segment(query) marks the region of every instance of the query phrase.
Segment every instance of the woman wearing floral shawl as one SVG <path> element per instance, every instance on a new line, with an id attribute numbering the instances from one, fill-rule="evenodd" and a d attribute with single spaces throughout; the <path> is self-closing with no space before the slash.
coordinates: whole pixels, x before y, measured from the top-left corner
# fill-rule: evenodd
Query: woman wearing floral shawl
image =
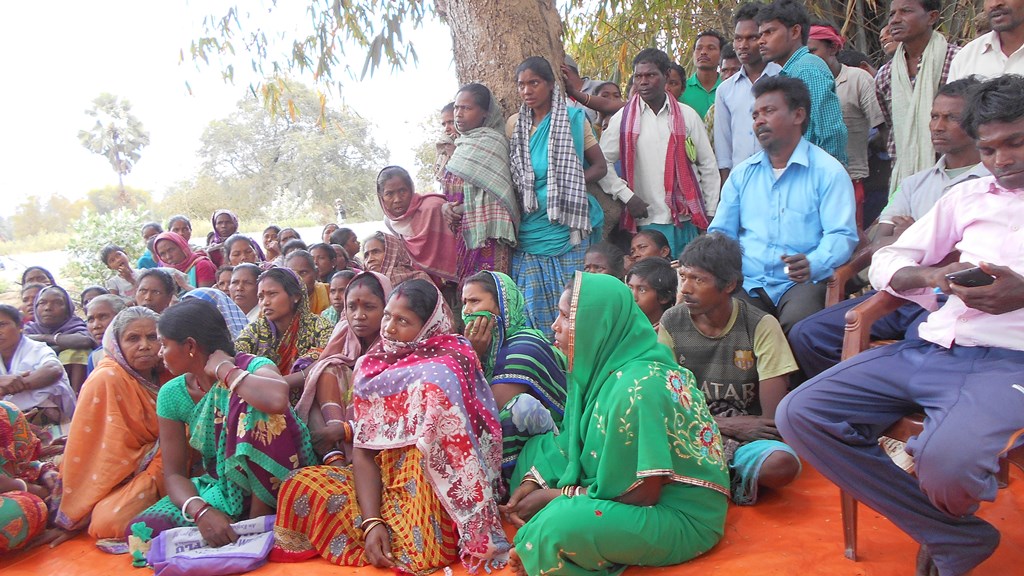
<path id="1" fill-rule="evenodd" d="M 479 357 L 498 405 L 503 437 L 502 473 L 506 482 L 511 476 L 522 448 L 530 437 L 557 430 L 562 421 L 566 400 L 565 356 L 549 342 L 541 331 L 526 327 L 523 294 L 508 275 L 485 271 L 468 277 L 463 288 L 463 319 L 466 325 L 465 334 Z"/>
<path id="2" fill-rule="evenodd" d="M 462 87 L 456 95 L 455 125 L 460 134 L 455 142 L 456 146 L 442 173 L 440 180 L 447 200 L 443 212 L 448 224 L 456 234 L 456 253 L 458 260 L 458 276 L 460 283 L 470 276 L 482 270 L 493 270 L 505 273 L 509 271 L 512 250 L 517 242 L 517 231 L 520 215 L 519 204 L 509 169 L 509 149 L 507 137 L 501 131 L 504 119 L 501 107 L 488 88 L 477 82 Z"/>
<path id="3" fill-rule="evenodd" d="M 500 430 L 494 400 L 473 350 L 462 336 L 446 334 L 451 326 L 441 293 L 429 282 L 414 280 L 397 287 L 388 300 L 379 341 L 356 365 L 354 395 L 356 421 L 354 465 L 350 468 L 321 467 L 301 470 L 282 485 L 275 535 L 277 544 L 271 559 L 299 560 L 319 554 L 332 562 L 352 566 L 372 565 L 412 574 L 427 574 L 460 558 L 471 573 L 503 567 L 509 550 L 495 501 L 500 469 Z"/>
<path id="4" fill-rule="evenodd" d="M 579 108 L 567 108 L 561 89 L 547 60 L 532 56 L 520 64 L 516 71 L 517 86 L 523 103 L 519 113 L 509 118 L 505 128 L 510 137 L 511 174 L 521 201 L 522 220 L 518 230 L 518 244 L 513 255 L 510 275 L 522 289 L 525 297 L 528 326 L 547 332 L 556 316 L 560 288 L 570 280 L 574 271 L 583 269 L 585 253 L 589 245 L 592 230 L 601 230 L 604 220 L 603 212 L 595 198 L 586 192 L 586 183 L 595 183 L 607 173 L 607 163 L 583 110 Z"/>
<path id="5" fill-rule="evenodd" d="M 511 564 L 516 574 L 612 575 L 620 573 L 625 565 L 665 566 L 681 563 L 709 550 L 722 537 L 729 494 L 729 478 L 719 433 L 692 374 L 675 363 L 668 348 L 657 345 L 657 335 L 623 283 L 611 276 L 576 272 L 571 288 L 562 294 L 554 329 L 557 346 L 568 356 L 570 385 L 562 432 L 557 437 L 550 433 L 530 439 L 521 453 L 513 478 L 521 482 L 505 508 L 513 524 L 519 526 Z"/>
<path id="6" fill-rule="evenodd" d="M 41 462 L 41 443 L 32 430 L 27 420 L 14 404 L 0 401 L 0 555 L 24 547 L 36 536 L 45 531 L 48 515 L 46 502 L 56 480 L 57 472 L 53 465 Z"/>
<path id="7" fill-rule="evenodd" d="M 273 268 L 262 273 L 258 280 L 262 316 L 244 328 L 236 339 L 235 344 L 238 352 L 267 358 L 274 362 L 291 389 L 290 397 L 293 405 L 299 400 L 309 366 L 318 359 L 334 328 L 328 320 L 311 313 L 304 284 L 294 272 L 287 268 Z"/>
<path id="8" fill-rule="evenodd" d="M 167 378 L 160 358 L 156 327 L 158 315 L 147 308 L 135 306 L 121 311 L 113 320 L 103 338 L 104 356 L 82 388 L 78 406 L 72 420 L 61 469 L 61 495 L 55 523 L 66 531 L 87 528 L 90 535 L 96 538 L 122 537 L 132 518 L 163 496 L 164 477 L 158 442 L 159 431 L 156 409 L 157 390 Z"/>

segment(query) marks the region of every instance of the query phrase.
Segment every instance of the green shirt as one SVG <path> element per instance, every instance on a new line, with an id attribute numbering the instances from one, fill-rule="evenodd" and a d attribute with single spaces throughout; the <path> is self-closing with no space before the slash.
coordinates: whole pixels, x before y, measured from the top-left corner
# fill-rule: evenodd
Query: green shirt
<path id="1" fill-rule="evenodd" d="M 710 91 L 705 90 L 697 78 L 696 73 L 687 79 L 684 91 L 679 99 L 679 101 L 693 108 L 703 120 L 707 114 L 708 110 L 715 102 L 716 91 L 722 81 L 721 76 L 718 77 L 714 86 Z"/>

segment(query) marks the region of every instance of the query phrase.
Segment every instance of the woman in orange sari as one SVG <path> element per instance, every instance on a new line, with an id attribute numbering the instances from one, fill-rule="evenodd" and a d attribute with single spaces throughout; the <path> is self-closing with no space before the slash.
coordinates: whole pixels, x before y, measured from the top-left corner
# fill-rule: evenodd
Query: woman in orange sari
<path id="1" fill-rule="evenodd" d="M 95 538 L 121 538 L 134 517 L 158 500 L 164 495 L 162 462 L 158 449 L 158 423 L 155 404 L 159 386 L 167 379 L 158 352 L 160 347 L 156 327 L 158 315 L 145 307 L 129 307 L 118 314 L 104 336 L 103 344 L 106 355 L 83 385 L 71 426 L 61 467 L 61 497 L 56 519 L 57 526 L 72 531 L 88 528 L 88 533 Z"/>

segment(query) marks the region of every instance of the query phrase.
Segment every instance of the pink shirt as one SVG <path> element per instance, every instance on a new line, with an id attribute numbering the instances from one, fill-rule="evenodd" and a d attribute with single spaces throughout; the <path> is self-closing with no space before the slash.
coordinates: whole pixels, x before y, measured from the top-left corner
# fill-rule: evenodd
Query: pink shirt
<path id="1" fill-rule="evenodd" d="M 891 277 L 903 267 L 934 265 L 955 249 L 961 251 L 960 261 L 976 264 L 981 261 L 1009 267 L 1018 274 L 1024 274 L 1024 190 L 1009 190 L 997 184 L 994 177 L 989 176 L 968 181 L 954 187 L 922 218 L 916 222 L 891 245 L 875 252 L 870 270 L 870 279 L 873 286 L 917 303 L 932 312 L 920 328 L 920 336 L 924 339 L 947 348 L 952 345 L 994 347 L 1024 351 L 1024 308 L 1000 315 L 992 315 L 969 308 L 957 297 L 951 295 L 944 306 L 937 310 L 936 295 L 931 288 L 912 290 L 899 294 L 889 288 Z"/>

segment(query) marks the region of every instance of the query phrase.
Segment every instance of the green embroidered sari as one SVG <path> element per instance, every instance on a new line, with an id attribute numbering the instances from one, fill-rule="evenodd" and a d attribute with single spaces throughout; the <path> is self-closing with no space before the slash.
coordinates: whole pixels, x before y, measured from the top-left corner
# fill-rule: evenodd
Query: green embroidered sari
<path id="1" fill-rule="evenodd" d="M 577 272 L 574 280 L 569 321 L 569 376 L 568 399 L 560 436 L 549 434 L 532 438 L 521 452 L 513 478 L 517 484 L 532 467 L 553 487 L 580 485 L 586 488 L 585 496 L 555 498 L 519 530 L 514 541 L 528 574 L 617 574 L 630 565 L 664 566 L 683 562 L 709 550 L 722 536 L 729 492 L 729 480 L 719 432 L 690 371 L 679 367 L 666 347 L 659 344 L 651 324 L 633 301 L 628 287 L 610 276 Z M 615 501 L 648 478 L 665 480 L 657 505 L 641 507 Z"/>

